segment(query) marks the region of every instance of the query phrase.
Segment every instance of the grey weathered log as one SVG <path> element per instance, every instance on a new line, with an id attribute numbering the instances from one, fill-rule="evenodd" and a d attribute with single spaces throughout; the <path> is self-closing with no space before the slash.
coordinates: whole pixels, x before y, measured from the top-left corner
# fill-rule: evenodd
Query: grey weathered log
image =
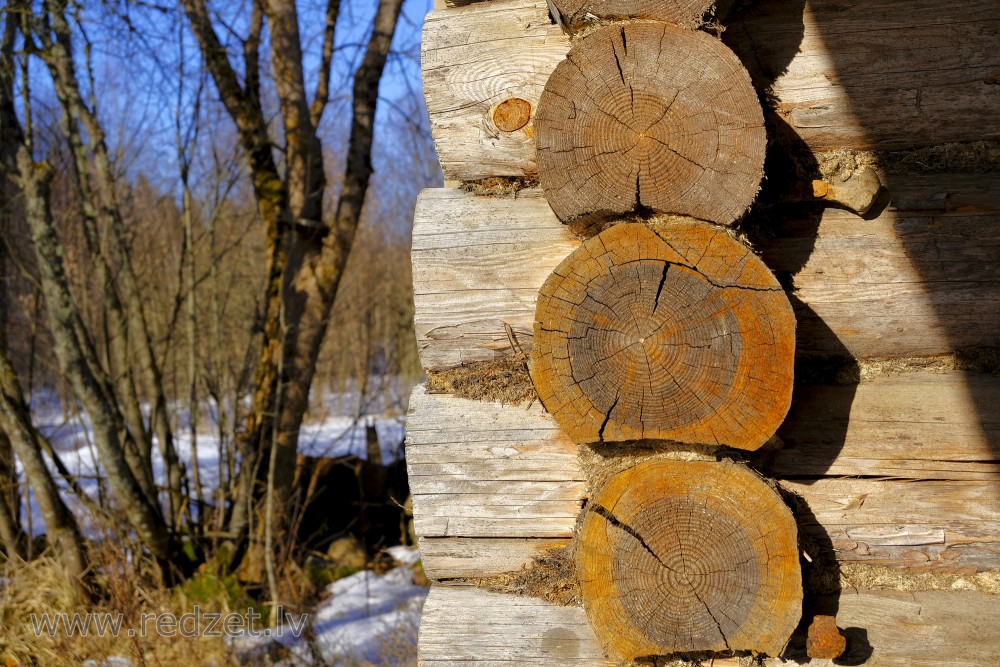
<path id="1" fill-rule="evenodd" d="M 420 665 L 431 667 L 544 665 L 548 667 L 609 667 L 618 663 L 604 657 L 580 608 L 563 607 L 532 598 L 490 592 L 471 587 L 433 586 L 426 602 L 418 639 Z M 821 598 L 819 602 L 824 608 L 836 603 L 838 624 L 847 629 L 850 644 L 846 657 L 874 667 L 943 667 L 948 664 L 969 667 L 993 665 L 996 646 L 1000 644 L 1000 630 L 994 620 L 1000 612 L 1000 597 L 971 591 L 926 591 L 910 592 L 859 590 L 846 590 L 837 598 Z M 793 640 L 784 658 L 768 658 L 765 663 L 769 667 L 801 664 L 805 658 L 804 637 Z M 809 665 L 831 667 L 836 663 L 826 660 L 813 660 Z M 714 664 L 731 664 L 717 659 Z"/>
<path id="2" fill-rule="evenodd" d="M 997 438 L 980 432 L 978 409 L 963 389 L 964 373 L 921 372 L 895 375 L 858 386 L 853 409 L 858 418 L 838 456 L 848 462 L 825 473 L 824 456 L 830 458 L 833 443 L 817 440 L 817 463 L 808 464 L 806 441 L 778 456 L 778 468 L 799 479 L 781 483 L 804 498 L 815 517 L 801 516 L 805 533 L 815 536 L 832 535 L 838 558 L 844 561 L 954 571 L 971 568 L 995 568 L 1000 542 L 1000 509 L 994 499 L 998 476 L 995 466 L 979 462 L 994 460 Z M 586 490 L 585 476 L 572 445 L 536 403 L 531 409 L 441 395 L 429 395 L 419 386 L 411 396 L 407 457 L 425 567 L 432 578 L 487 576 L 516 570 L 549 547 L 569 543 Z M 1000 377 L 978 377 L 977 391 L 1000 392 Z M 820 394 L 809 410 L 818 417 L 831 400 Z M 944 435 L 940 456 L 955 460 L 947 463 L 936 460 L 933 442 Z M 884 475 L 892 479 L 851 479 L 841 475 Z M 785 429 L 798 429 L 795 404 Z M 804 427 L 813 434 L 819 426 L 811 422 Z M 798 463 L 784 463 L 786 455 Z"/>
<path id="3" fill-rule="evenodd" d="M 994 1 L 984 0 L 949 4 L 945 13 L 934 0 L 890 0 L 845 11 L 838 0 L 811 0 L 803 13 L 803 2 L 766 2 L 745 16 L 733 16 L 722 40 L 736 51 L 746 65 L 775 79 L 770 91 L 778 111 L 809 149 L 862 148 L 900 149 L 1000 137 L 1000 86 L 994 85 L 1000 41 Z M 525 131 L 509 135 L 499 132 L 488 118 L 489 111 L 509 94 L 526 100 L 534 109 L 547 79 L 569 50 L 569 40 L 549 20 L 544 2 L 494 0 L 430 13 L 423 42 L 425 93 L 437 148 L 447 178 L 469 180 L 496 175 L 520 175 L 536 173 L 534 147 Z"/>
<path id="4" fill-rule="evenodd" d="M 747 64 L 761 88 L 768 88 L 777 113 L 812 151 L 842 148 L 902 150 L 951 142 L 974 141 L 1000 137 L 1000 86 L 994 84 L 1000 64 L 1000 23 L 993 0 L 975 0 L 943 6 L 933 0 L 887 0 L 847 9 L 837 0 L 810 0 L 804 12 L 802 2 L 761 2 L 729 22 L 722 38 Z"/>
<path id="5" fill-rule="evenodd" d="M 942 174 L 931 176 L 901 175 L 893 178 L 894 204 L 872 220 L 861 222 L 850 212 L 834 209 L 815 214 L 788 209 L 788 218 L 754 245 L 771 269 L 794 285 L 798 324 L 797 349 L 800 353 L 851 354 L 861 357 L 945 354 L 963 346 L 1000 346 L 1000 184 L 989 174 Z M 512 327 L 523 350 L 529 351 L 537 292 L 548 275 L 581 241 L 553 215 L 539 190 L 523 190 L 513 199 L 484 198 L 456 190 L 425 190 L 417 202 L 413 238 L 413 257 L 417 335 L 422 364 L 427 368 L 441 368 L 494 357 L 494 353 L 511 350 L 504 324 Z"/>
<path id="6" fill-rule="evenodd" d="M 470 180 L 493 176 L 531 176 L 536 175 L 533 114 L 546 81 L 553 70 L 569 49 L 569 39 L 550 21 L 545 0 L 499 0 L 467 7 L 431 12 L 425 21 L 422 43 L 423 84 L 435 146 L 446 178 Z M 498 107 L 510 99 L 521 99 L 528 105 L 529 122 L 508 131 L 499 127 L 494 116 Z"/>

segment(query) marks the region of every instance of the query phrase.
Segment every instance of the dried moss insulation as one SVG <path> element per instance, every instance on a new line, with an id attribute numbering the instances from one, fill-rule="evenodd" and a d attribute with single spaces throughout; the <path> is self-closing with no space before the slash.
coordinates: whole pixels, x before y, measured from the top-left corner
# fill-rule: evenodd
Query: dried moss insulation
<path id="1" fill-rule="evenodd" d="M 537 399 L 537 395 L 527 370 L 526 361 L 519 355 L 506 355 L 492 360 L 473 363 L 443 370 L 428 371 L 426 386 L 428 393 L 448 393 L 461 397 L 477 400 L 498 402 L 504 404 L 519 405 Z"/>

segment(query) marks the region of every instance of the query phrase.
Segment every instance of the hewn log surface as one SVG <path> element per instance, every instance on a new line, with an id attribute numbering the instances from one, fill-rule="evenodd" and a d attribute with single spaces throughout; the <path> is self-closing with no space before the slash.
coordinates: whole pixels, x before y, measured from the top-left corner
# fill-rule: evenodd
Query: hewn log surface
<path id="1" fill-rule="evenodd" d="M 873 220 L 865 221 L 846 211 L 828 208 L 821 213 L 788 207 L 788 219 L 755 245 L 770 269 L 794 283 L 798 352 L 852 354 L 859 357 L 933 355 L 968 346 L 1000 345 L 1000 178 L 987 174 L 894 175 L 892 182 L 895 203 Z M 425 190 L 417 202 L 413 241 L 413 256 L 417 337 L 423 366 L 438 369 L 490 357 L 511 347 L 503 324 L 511 326 L 525 351 L 529 350 L 537 292 L 548 275 L 580 242 L 550 211 L 538 190 L 522 190 L 515 199 L 485 198 L 454 190 Z"/>
<path id="2" fill-rule="evenodd" d="M 567 541 L 572 536 L 576 518 L 586 493 L 584 476 L 578 465 L 576 449 L 537 402 L 528 409 L 427 393 L 419 386 L 411 394 L 407 427 L 406 457 L 413 501 L 415 529 L 420 537 L 425 570 L 432 577 L 470 576 L 517 570 L 539 550 Z"/>
<path id="3" fill-rule="evenodd" d="M 655 224 L 627 223 L 615 225 L 586 241 L 556 267 L 539 292 L 530 365 L 531 376 L 542 403 L 572 440 L 579 443 L 630 441 L 651 438 L 696 444 L 722 444 L 742 449 L 756 449 L 772 436 L 789 408 L 796 329 L 792 309 L 777 280 L 751 250 L 718 227 L 696 221 L 673 221 Z"/>
<path id="4" fill-rule="evenodd" d="M 766 141 L 761 110 L 749 76 L 737 57 L 717 39 L 705 33 L 665 23 L 614 24 L 594 30 L 576 42 L 565 60 L 559 63 L 546 82 L 535 119 L 539 181 L 552 208 L 560 220 L 607 218 L 638 210 L 673 213 L 724 224 L 733 223 L 753 202 L 762 176 Z"/>
<path id="5" fill-rule="evenodd" d="M 419 639 L 421 665 L 428 667 L 467 665 L 483 666 L 544 665 L 551 667 L 609 667 L 617 663 L 604 657 L 581 608 L 558 606 L 538 599 L 500 594 L 467 587 L 433 586 L 425 604 Z M 1000 644 L 1000 626 L 994 621 L 1000 614 L 1000 597 L 966 591 L 936 592 L 850 591 L 839 596 L 838 624 L 845 629 L 852 644 L 842 662 L 812 660 L 810 666 L 831 667 L 835 664 L 861 664 L 872 667 L 982 667 L 993 664 Z M 767 658 L 768 667 L 801 664 L 805 660 L 804 637 L 793 637 L 785 658 Z"/>
<path id="6" fill-rule="evenodd" d="M 796 479 L 782 484 L 804 498 L 813 515 L 800 516 L 805 532 L 817 539 L 831 539 L 840 560 L 948 571 L 995 567 L 1000 557 L 1000 505 L 995 474 L 985 478 L 998 458 L 1000 440 L 991 429 L 979 432 L 979 413 L 974 397 L 962 392 L 966 374 L 921 372 L 888 376 L 859 386 L 850 412 L 858 416 L 841 448 L 829 439 L 816 446 L 857 466 L 877 453 L 869 468 L 843 474 L 890 475 L 895 479 L 845 479 L 836 464 L 829 468 L 829 458 L 791 455 L 806 444 L 789 436 L 791 450 L 778 454 L 777 467 Z M 411 397 L 407 457 L 425 568 L 433 578 L 487 576 L 519 569 L 545 548 L 568 543 L 587 490 L 574 446 L 537 403 L 530 409 L 427 393 L 419 386 Z M 843 388 L 804 388 L 804 411 L 795 403 L 780 434 L 799 430 L 798 415 L 820 417 L 826 403 L 843 420 L 834 400 L 823 396 L 843 392 Z M 972 376 L 967 383 L 992 397 L 1000 391 L 1000 377 Z M 933 462 L 933 445 L 940 435 L 943 455 L 956 462 L 950 466 Z M 965 468 L 978 472 L 973 480 Z"/>
<path id="7" fill-rule="evenodd" d="M 1000 381 L 996 376 L 957 372 L 893 373 L 855 386 L 797 386 L 788 416 L 778 433 L 785 446 L 777 453 L 772 469 L 779 477 L 815 477 L 820 470 L 831 476 L 880 476 L 916 479 L 978 480 L 1000 483 L 1000 414 L 992 407 L 1000 404 Z"/>
<path id="8" fill-rule="evenodd" d="M 502 594 L 469 587 L 433 586 L 423 608 L 419 638 L 420 664 L 424 667 L 442 667 L 468 664 L 477 666 L 562 665 L 577 667 L 611 667 L 617 663 L 605 658 L 582 608 L 556 605 L 537 598 Z"/>
<path id="9" fill-rule="evenodd" d="M 645 19 L 665 22 L 693 29 L 700 26 L 703 18 L 713 5 L 713 0 L 549 0 L 550 11 L 559 23 L 572 32 L 598 21 L 610 19 Z"/>
<path id="10" fill-rule="evenodd" d="M 841 147 L 899 149 L 1000 137 L 1000 85 L 996 85 L 1000 63 L 1000 23 L 993 0 L 975 0 L 943 6 L 935 0 L 880 0 L 846 11 L 841 0 L 781 0 L 754 4 L 750 13 L 732 17 L 722 38 L 763 81 L 775 79 L 771 92 L 780 114 L 810 150 L 825 150 Z M 424 35 L 424 85 L 434 136 L 446 177 L 467 180 L 493 175 L 521 175 L 536 172 L 534 143 L 524 134 L 498 132 L 487 115 L 506 97 L 520 97 L 536 107 L 547 78 L 569 51 L 569 40 L 549 21 L 545 3 L 493 1 L 430 13 Z"/>
<path id="11" fill-rule="evenodd" d="M 1000 62 L 1000 21 L 994 0 L 974 0 L 943 4 L 934 0 L 878 0 L 846 8 L 841 0 L 783 0 L 753 4 L 746 12 L 729 20 L 723 38 L 753 71 L 762 85 L 769 84 L 779 114 L 812 151 L 845 147 L 896 150 L 961 141 L 974 141 L 1000 137 L 1000 86 L 996 85 Z"/>
<path id="12" fill-rule="evenodd" d="M 423 84 L 429 112 L 431 131 L 446 178 L 469 180 L 493 176 L 523 176 L 536 174 L 533 122 L 505 126 L 504 102 L 514 99 L 523 100 L 530 120 L 549 75 L 569 49 L 569 39 L 550 21 L 545 0 L 498 0 L 462 8 L 431 12 L 425 20 L 422 42 Z M 496 111 L 499 107 L 501 111 L 499 127 Z"/>
<path id="13" fill-rule="evenodd" d="M 748 650 L 771 655 L 779 654 L 801 618 L 802 588 L 795 520 L 781 497 L 753 472 L 728 460 L 718 462 L 684 461 L 646 461 L 611 477 L 588 503 L 577 539 L 576 557 L 584 608 L 606 653 L 627 661 L 645 656 L 700 651 Z"/>

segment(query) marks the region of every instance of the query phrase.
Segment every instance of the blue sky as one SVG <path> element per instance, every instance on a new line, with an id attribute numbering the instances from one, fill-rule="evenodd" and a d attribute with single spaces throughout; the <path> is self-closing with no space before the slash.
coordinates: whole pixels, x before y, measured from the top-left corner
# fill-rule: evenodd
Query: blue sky
<path id="1" fill-rule="evenodd" d="M 79 21 L 92 45 L 97 110 L 113 147 L 124 159 L 120 166 L 128 178 L 143 173 L 162 189 L 173 190 L 177 181 L 176 124 L 179 95 L 182 108 L 189 108 L 197 87 L 200 67 L 198 49 L 178 6 L 154 3 L 117 5 L 118 16 L 107 15 L 107 4 L 98 9 L 84 9 Z M 425 126 L 419 67 L 419 39 L 424 16 L 431 8 L 433 0 L 406 0 L 380 88 L 376 141 L 394 141 L 391 129 L 403 123 Z M 377 0 L 342 0 L 335 42 L 337 48 L 331 80 L 331 100 L 326 111 L 322 128 L 327 148 L 335 150 L 348 125 L 353 74 L 370 32 Z M 308 91 L 314 90 L 322 38 L 325 0 L 300 0 L 299 8 Z M 219 1 L 209 4 L 219 19 L 215 28 L 224 42 L 237 43 L 228 30 L 244 35 L 250 0 L 230 3 Z M 47 73 L 37 62 L 31 73 L 36 108 L 55 107 Z M 231 133 L 233 123 L 210 101 L 203 110 L 205 132 L 217 127 Z M 84 41 L 81 34 L 76 44 L 81 82 L 86 83 L 82 54 Z M 266 43 L 261 52 L 263 75 L 268 76 L 268 51 Z M 214 86 L 209 80 L 204 95 L 207 100 L 218 99 Z M 266 112 L 276 114 L 276 101 L 265 97 Z M 230 59 L 239 68 L 239 60 Z"/>

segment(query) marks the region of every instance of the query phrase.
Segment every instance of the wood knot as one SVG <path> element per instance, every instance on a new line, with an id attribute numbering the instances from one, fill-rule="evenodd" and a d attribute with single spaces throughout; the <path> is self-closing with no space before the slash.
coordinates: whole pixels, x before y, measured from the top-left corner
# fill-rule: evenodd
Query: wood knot
<path id="1" fill-rule="evenodd" d="M 505 132 L 512 132 L 521 129 L 529 122 L 531 115 L 531 106 L 529 102 L 520 98 L 509 98 L 495 107 L 492 114 L 493 121 L 497 128 Z"/>

